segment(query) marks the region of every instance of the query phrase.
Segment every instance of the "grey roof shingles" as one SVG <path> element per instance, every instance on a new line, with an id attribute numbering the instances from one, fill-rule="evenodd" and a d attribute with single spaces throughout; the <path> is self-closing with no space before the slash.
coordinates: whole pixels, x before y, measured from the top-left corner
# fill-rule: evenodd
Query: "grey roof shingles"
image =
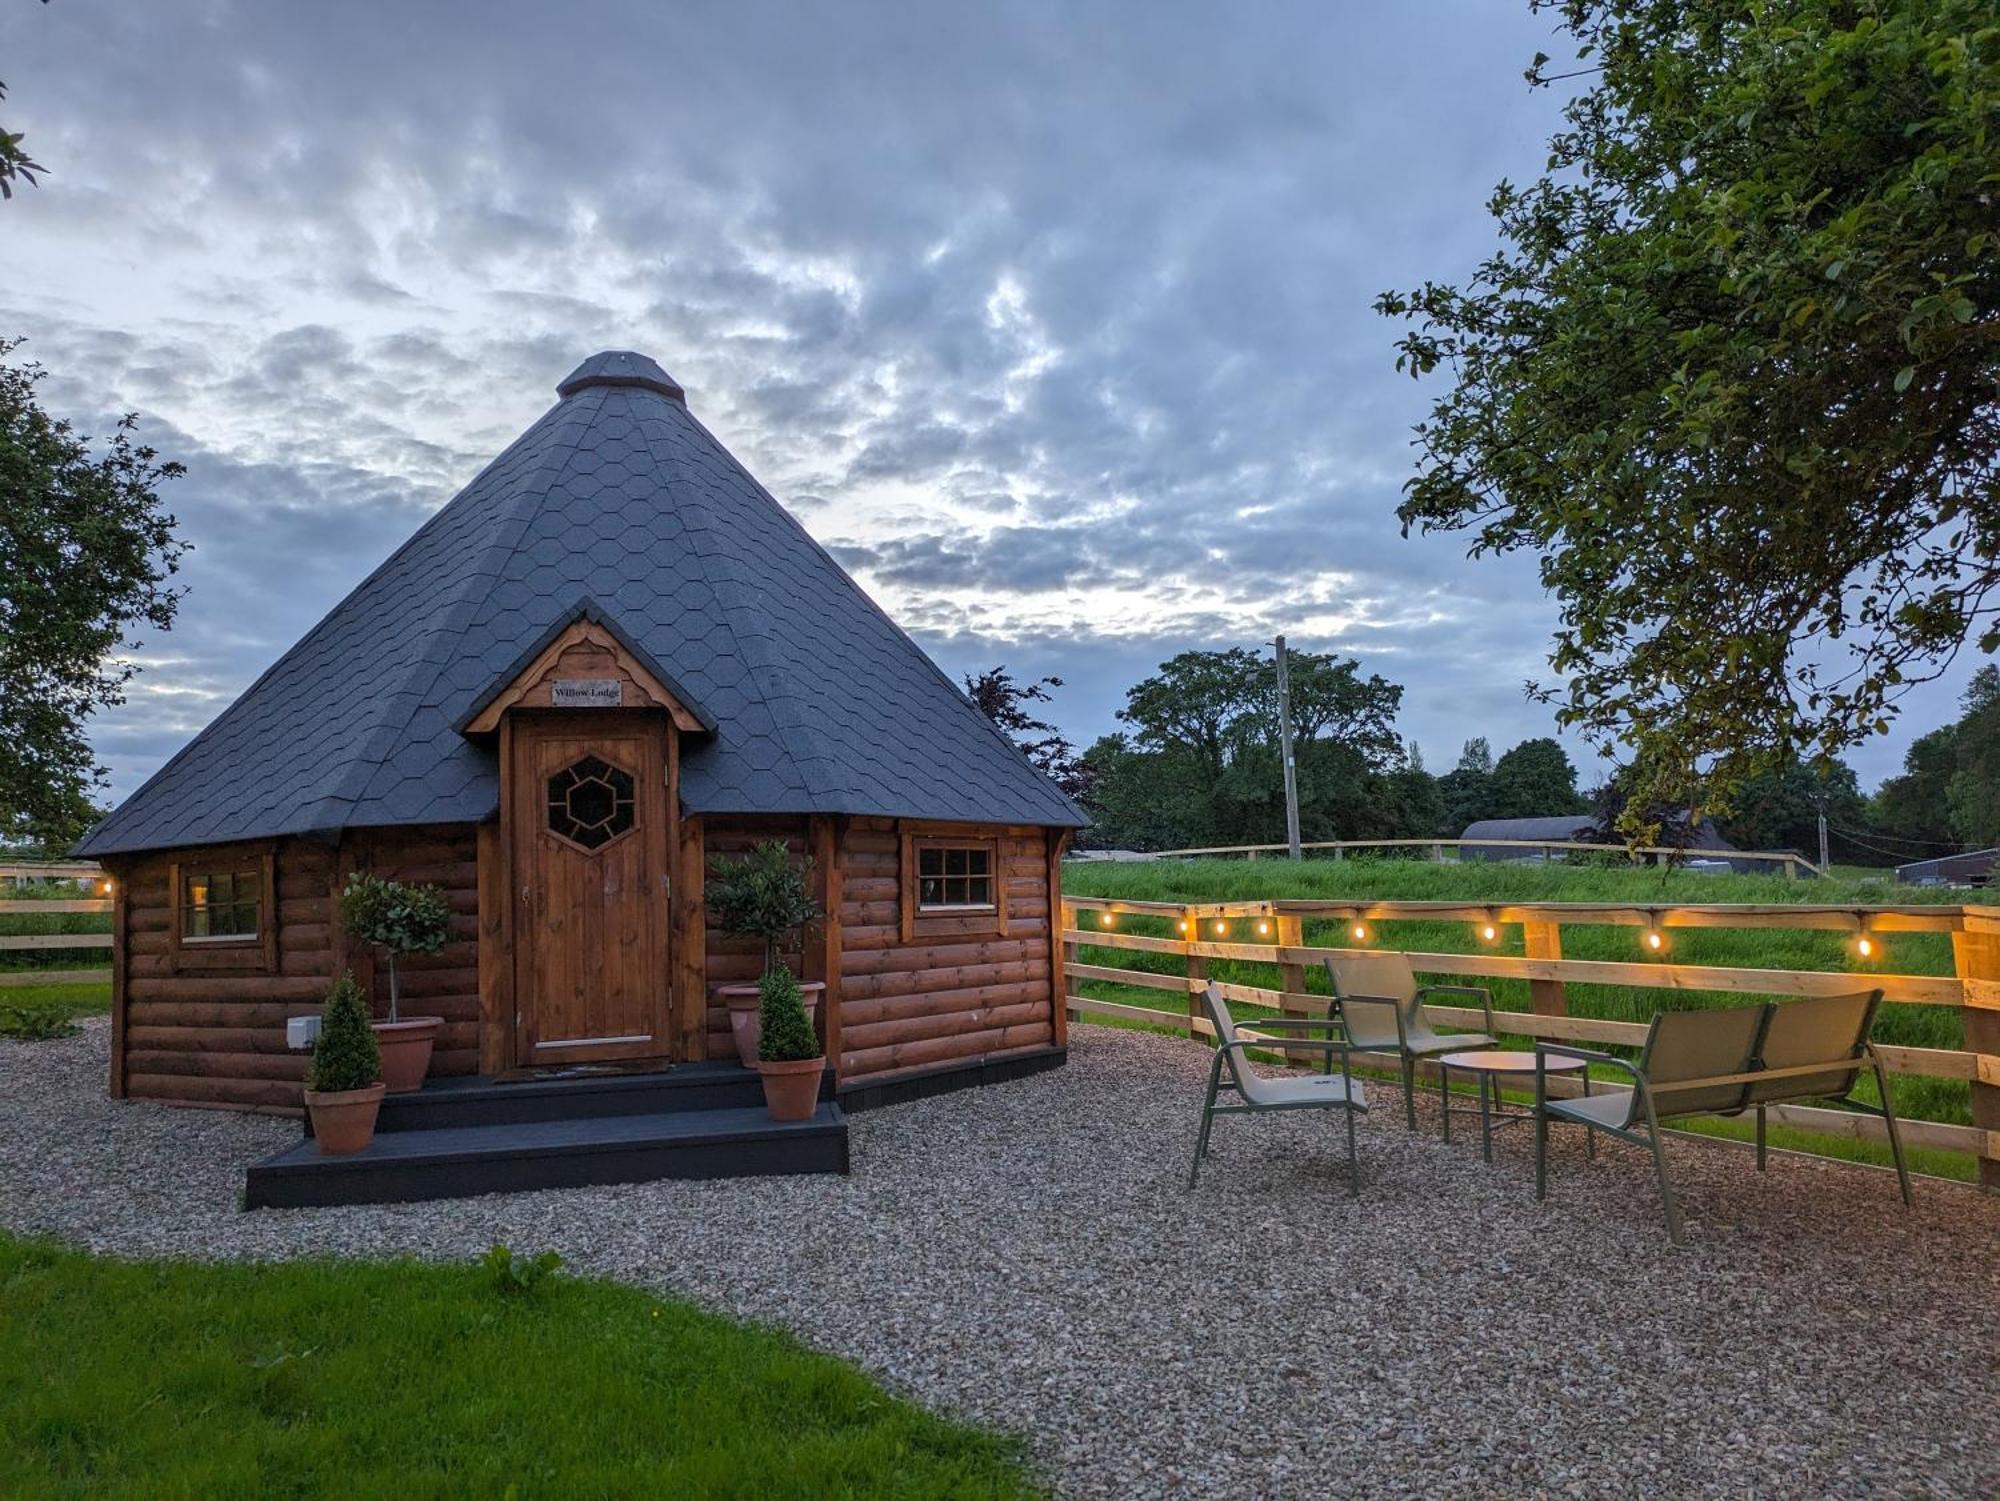
<path id="1" fill-rule="evenodd" d="M 684 745 L 682 801 L 692 813 L 836 813 L 1076 827 L 1088 817 L 1034 768 L 687 410 L 677 385 L 644 356 L 616 351 L 592 357 L 562 383 L 563 398 L 77 847 L 86 856 L 383 825 L 484 821 L 497 811 L 495 752 L 457 729 L 496 681 L 565 618 L 584 608 L 607 619 L 694 700 L 690 707 L 718 728 Z"/>

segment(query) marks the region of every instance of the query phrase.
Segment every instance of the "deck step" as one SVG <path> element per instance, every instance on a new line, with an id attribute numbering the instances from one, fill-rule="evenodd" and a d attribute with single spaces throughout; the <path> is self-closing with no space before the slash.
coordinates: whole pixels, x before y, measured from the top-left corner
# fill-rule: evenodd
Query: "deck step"
<path id="1" fill-rule="evenodd" d="M 764 1100 L 758 1073 L 733 1062 L 685 1063 L 659 1072 L 557 1075 L 540 1078 L 501 1081 L 480 1077 L 432 1079 L 418 1092 L 385 1097 L 377 1123 L 377 1133 L 623 1116 L 759 1106 Z M 822 1097 L 831 1098 L 830 1082 Z"/>
<path id="2" fill-rule="evenodd" d="M 248 1168 L 244 1202 L 247 1209 L 420 1201 L 495 1193 L 683 1178 L 688 1179 L 848 1172 L 847 1123 L 839 1105 L 823 1102 L 809 1121 L 773 1122 L 763 1106 L 677 1110 L 626 1115 L 379 1131 L 368 1149 L 350 1156 L 324 1157 L 310 1138 Z"/>

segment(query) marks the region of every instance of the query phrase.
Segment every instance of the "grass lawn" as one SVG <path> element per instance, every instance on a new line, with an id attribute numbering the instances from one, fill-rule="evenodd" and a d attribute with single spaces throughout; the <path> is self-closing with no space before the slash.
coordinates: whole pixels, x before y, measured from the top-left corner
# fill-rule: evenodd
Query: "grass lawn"
<path id="1" fill-rule="evenodd" d="M 103 1259 L 0 1234 L 0 1493 L 14 1501 L 59 1497 L 563 1497 L 629 1495 L 705 1497 L 1010 1497 L 1042 1495 L 1013 1442 L 941 1420 L 888 1395 L 857 1370 L 779 1335 L 603 1281 L 555 1276 L 528 1294 L 503 1295 L 483 1267 L 341 1262 L 217 1266 Z"/>
<path id="2" fill-rule="evenodd" d="M 1729 876 L 1618 867 L 1486 862 L 1444 863 L 1366 858 L 1285 860 L 1266 858 L 1143 862 L 1074 862 L 1064 867 L 1064 887 L 1069 894 L 1155 901 L 1211 902 L 1266 899 L 1632 902 L 1638 908 L 1696 902 L 1930 904 L 2000 899 L 2000 895 L 1896 886 L 1886 876 L 1789 880 L 1780 876 Z M 1863 985 L 1870 970 L 1934 976 L 1954 973 L 1948 934 L 1888 934 L 1874 962 L 1857 960 L 1842 933 L 1789 929 L 1673 929 L 1670 953 L 1655 957 L 1639 949 L 1636 928 L 1577 925 L 1562 931 L 1565 958 L 1852 972 Z M 1744 1003 L 1737 993 L 1673 991 L 1567 983 L 1572 1015 L 1644 1022 L 1657 1010 Z M 1503 926 L 1499 943 L 1484 945 L 1464 922 L 1411 921 L 1374 924 L 1368 947 L 1442 953 L 1523 953 L 1520 928 Z M 1963 1048 L 1963 1024 L 1956 1008 L 1890 1003 L 1879 1011 L 1874 1035 L 1883 1042 L 1942 1049 Z M 1960 1123 L 1971 1121 L 1967 1082 L 1898 1075 L 1892 1080 L 1898 1111 L 1908 1117 Z M 1887 1147 L 1772 1127 L 1772 1143 L 1863 1161 L 1887 1162 Z M 1184 970 L 1177 956 L 1085 947 L 1082 962 L 1179 974 Z M 1178 999 L 1162 991 L 1089 981 L 1082 993 L 1125 1004 L 1177 1010 Z M 1272 987 L 1278 982 L 1275 965 L 1211 960 L 1210 975 L 1225 982 Z M 1963 1179 L 1974 1172 L 1970 1154 L 1927 1150 L 1910 1156 L 1917 1170 Z M 1529 1010 L 1526 981 L 1488 980 L 1497 1009 Z M 1347 947 L 1343 924 L 1308 919 L 1303 928 L 1308 946 Z M 1119 930 L 1151 936 L 1175 937 L 1172 920 L 1121 916 Z M 1692 1124 L 1711 1135 L 1748 1135 L 1747 1124 L 1705 1120 Z M 1329 990 L 1323 971 L 1307 970 L 1310 989 Z M 1872 1097 L 1872 1082 L 1865 1079 L 1857 1096 Z"/>

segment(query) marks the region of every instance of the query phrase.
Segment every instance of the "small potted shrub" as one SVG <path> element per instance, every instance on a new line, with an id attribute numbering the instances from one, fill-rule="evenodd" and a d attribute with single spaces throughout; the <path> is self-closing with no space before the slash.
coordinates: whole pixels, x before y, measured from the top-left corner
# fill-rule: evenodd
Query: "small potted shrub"
<path id="1" fill-rule="evenodd" d="M 770 1117 L 781 1122 L 811 1119 L 816 1109 L 824 1067 L 824 1059 L 797 981 L 781 964 L 765 974 L 758 987 L 760 1007 L 759 1071 Z"/>
<path id="2" fill-rule="evenodd" d="M 759 939 L 763 946 L 762 976 L 767 980 L 778 970 L 779 943 L 820 915 L 809 890 L 810 859 L 795 867 L 784 842 L 776 839 L 759 843 L 748 855 L 735 859 L 719 858 L 712 863 L 703 899 L 726 934 Z M 760 1059 L 761 984 L 720 985 L 716 991 L 729 1009 L 731 1028 L 741 1062 L 747 1067 L 757 1067 Z M 809 1025 L 824 987 L 819 981 L 800 985 L 786 976 L 800 994 Z"/>
<path id="3" fill-rule="evenodd" d="M 342 916 L 349 933 L 383 952 L 387 958 L 389 989 L 387 1020 L 373 1023 L 382 1054 L 383 1078 L 389 1092 L 409 1092 L 421 1088 L 443 1019 L 437 1016 L 403 1017 L 400 1013 L 398 959 L 409 954 L 438 954 L 449 937 L 449 905 L 443 889 L 433 885 L 411 885 L 358 871 L 352 875 L 341 896 Z"/>
<path id="4" fill-rule="evenodd" d="M 315 1140 L 323 1155 L 345 1155 L 360 1151 L 370 1144 L 385 1087 L 381 1080 L 381 1055 L 361 989 L 350 973 L 343 973 L 329 994 L 308 1069 L 304 1099 L 311 1116 Z"/>

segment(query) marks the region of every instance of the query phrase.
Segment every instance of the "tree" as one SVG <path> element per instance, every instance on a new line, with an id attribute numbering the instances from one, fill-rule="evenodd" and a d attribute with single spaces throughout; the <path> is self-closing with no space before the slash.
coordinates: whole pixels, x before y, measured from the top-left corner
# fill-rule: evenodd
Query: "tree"
<path id="1" fill-rule="evenodd" d="M 1870 823 L 1885 843 L 1902 852 L 1902 860 L 1911 861 L 1957 848 L 1949 801 L 1950 783 L 1957 770 L 1957 724 L 1947 725 L 1916 739 L 1905 753 L 1903 773 L 1882 783 L 1869 807 Z"/>
<path id="2" fill-rule="evenodd" d="M 1576 790 L 1577 771 L 1560 745 L 1553 739 L 1542 737 L 1521 742 L 1500 757 L 1490 778 L 1490 817 L 1550 817 L 1587 811 L 1587 806 Z"/>
<path id="3" fill-rule="evenodd" d="M 1447 371 L 1451 385 L 1416 431 L 1422 459 L 1398 512 L 1406 529 L 1471 531 L 1473 555 L 1534 548 L 1561 614 L 1551 657 L 1560 722 L 1630 753 L 1631 808 L 1714 804 L 1754 772 L 1827 756 L 1885 728 L 1900 690 L 1937 670 L 1975 632 L 1984 651 L 2000 645 L 1989 596 L 2000 579 L 2000 236 L 1992 195 L 2000 170 L 2000 35 L 1989 0 L 1682 0 L 1533 0 L 1559 18 L 1593 82 L 1568 105 L 1543 178 L 1524 189 L 1502 182 L 1489 202 L 1504 245 L 1464 284 L 1382 294 L 1377 308 L 1407 322 L 1397 364 L 1417 377 Z M 1531 85 L 1553 81 L 1536 58 Z"/>
<path id="4" fill-rule="evenodd" d="M 66 845 L 81 833 L 89 793 L 103 778 L 84 737 L 85 720 L 99 708 L 120 703 L 136 666 L 117 655 L 136 627 L 170 628 L 180 593 L 167 584 L 187 546 L 175 537 L 175 518 L 161 507 L 156 486 L 183 473 L 181 464 L 157 462 L 155 449 L 135 443 L 136 415 L 123 416 L 99 452 L 65 420 L 52 419 L 37 402 L 40 365 L 13 366 L 3 359 L 20 341 L 0 341 L 0 830 L 10 841 Z"/>
<path id="5" fill-rule="evenodd" d="M 967 675 L 963 680 L 964 690 L 977 709 L 1009 736 L 1032 764 L 1052 779 L 1065 793 L 1080 800 L 1089 792 L 1088 770 L 1056 726 L 1033 715 L 1026 705 L 1053 701 L 1048 689 L 1063 687 L 1062 679 L 1050 675 L 1025 684 L 1016 681 L 1003 664 L 977 676 Z"/>
<path id="6" fill-rule="evenodd" d="M 1759 775 L 1745 782 L 1732 800 L 1731 813 L 1717 825 L 1723 836 L 1739 848 L 1754 850 L 1798 849 L 1817 860 L 1818 818 L 1823 810 L 1828 820 L 1830 852 L 1836 860 L 1848 863 L 1877 863 L 1880 857 L 1869 850 L 1866 836 L 1867 810 L 1853 769 L 1841 761 L 1822 767 L 1793 766 Z"/>
<path id="7" fill-rule="evenodd" d="M 1947 787 L 1947 800 L 1953 832 L 1965 848 L 1990 848 L 2000 844 L 2000 671 L 1990 665 L 1980 668 L 1964 698 L 1965 716 L 1959 721 L 1955 738 L 1955 769 Z"/>
<path id="8" fill-rule="evenodd" d="M 22 145 L 23 133 L 10 132 L 0 126 L 0 199 L 12 199 L 15 180 L 38 186 L 37 174 L 47 170 L 28 155 Z M 0 82 L 0 101 L 6 98 L 5 84 Z"/>
<path id="9" fill-rule="evenodd" d="M 1883 783 L 1869 807 L 1873 836 L 1907 862 L 1957 849 L 1990 847 L 2000 842 L 2000 670 L 1988 664 L 1975 674 L 1961 702 L 1961 719 L 1917 739 L 1906 753 L 1903 773 Z"/>
<path id="10" fill-rule="evenodd" d="M 1459 837 L 1471 823 L 1494 816 L 1491 783 L 1494 765 L 1489 743 L 1483 736 L 1466 740 L 1455 769 L 1437 780 L 1441 806 L 1441 822 L 1431 832 L 1453 838 Z"/>

